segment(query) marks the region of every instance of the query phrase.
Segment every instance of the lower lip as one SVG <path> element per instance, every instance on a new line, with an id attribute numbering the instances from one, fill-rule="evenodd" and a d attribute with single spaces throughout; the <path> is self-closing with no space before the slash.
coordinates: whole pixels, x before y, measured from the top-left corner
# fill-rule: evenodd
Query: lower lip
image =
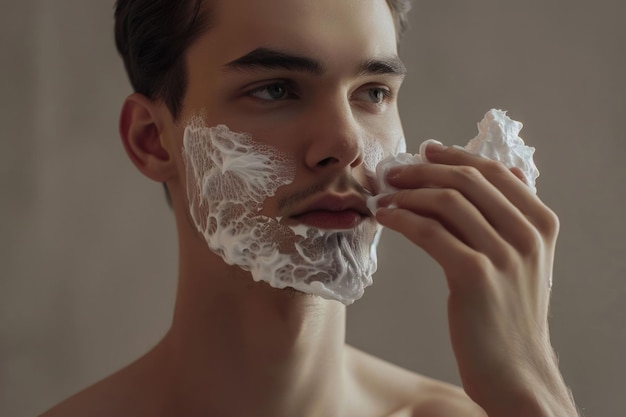
<path id="1" fill-rule="evenodd" d="M 363 220 L 364 216 L 353 210 L 334 211 L 322 210 L 314 210 L 294 217 L 298 222 L 307 226 L 313 227 L 321 229 L 340 230 L 351 229 L 357 226 Z"/>

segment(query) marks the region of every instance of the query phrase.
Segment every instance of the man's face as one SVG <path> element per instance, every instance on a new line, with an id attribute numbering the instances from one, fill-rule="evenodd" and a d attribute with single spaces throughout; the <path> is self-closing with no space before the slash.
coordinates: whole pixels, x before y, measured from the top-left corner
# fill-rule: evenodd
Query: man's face
<path id="1" fill-rule="evenodd" d="M 322 230 L 359 230 L 359 240 L 374 240 L 378 226 L 365 207 L 365 195 L 376 193 L 371 176 L 378 161 L 402 147 L 404 141 L 396 101 L 404 70 L 397 56 L 396 35 L 392 16 L 386 0 L 217 0 L 214 4 L 214 24 L 187 52 L 188 83 L 181 120 L 174 133 L 182 141 L 183 132 L 190 117 L 201 116 L 206 126 L 226 125 L 232 131 L 246 133 L 255 141 L 291 157 L 294 165 L 293 181 L 279 189 L 262 204 L 259 214 L 273 219 L 279 218 L 282 225 L 307 227 Z M 185 175 L 184 161 L 180 157 L 181 179 Z M 370 251 L 366 241 L 362 250 Z"/>

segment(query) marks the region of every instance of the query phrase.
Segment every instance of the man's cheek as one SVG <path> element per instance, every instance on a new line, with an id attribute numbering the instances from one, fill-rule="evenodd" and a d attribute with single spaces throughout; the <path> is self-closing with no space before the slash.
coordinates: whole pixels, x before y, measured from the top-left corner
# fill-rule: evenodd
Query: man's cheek
<path id="1" fill-rule="evenodd" d="M 385 150 L 381 142 L 375 139 L 369 139 L 364 142 L 363 157 L 363 164 L 365 168 L 369 173 L 375 171 L 376 166 L 380 160 L 382 160 L 385 156 Z"/>
<path id="2" fill-rule="evenodd" d="M 398 155 L 396 154 L 406 152 L 406 142 L 404 137 L 399 137 L 397 138 L 385 138 L 383 139 L 369 138 L 365 141 L 363 153 L 364 155 L 364 160 L 363 165 L 369 173 L 375 172 L 377 164 L 387 157 Z"/>

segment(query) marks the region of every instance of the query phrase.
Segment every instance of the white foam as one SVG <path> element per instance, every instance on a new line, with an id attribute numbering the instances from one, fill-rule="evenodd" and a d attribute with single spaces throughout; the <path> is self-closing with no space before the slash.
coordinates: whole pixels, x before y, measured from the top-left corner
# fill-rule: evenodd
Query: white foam
<path id="1" fill-rule="evenodd" d="M 518 136 L 523 126 L 521 122 L 515 121 L 506 116 L 506 111 L 491 109 L 478 124 L 479 134 L 469 141 L 465 148 L 468 152 L 501 162 L 509 168 L 517 167 L 522 171 L 532 191 L 536 194 L 536 182 L 539 172 L 533 160 L 535 148 L 526 146 L 522 138 Z"/>
<path id="2" fill-rule="evenodd" d="M 183 153 L 187 174 L 187 191 L 191 215 L 197 229 L 204 237 L 210 249 L 221 257 L 227 263 L 251 272 L 254 281 L 264 281 L 277 288 L 291 287 L 303 292 L 350 304 L 363 295 L 364 288 L 372 284 L 372 276 L 377 267 L 376 250 L 381 228 L 372 222 L 363 222 L 355 229 L 336 231 L 322 230 L 301 225 L 291 227 L 281 224 L 281 218 L 272 218 L 259 214 L 265 200 L 275 195 L 278 189 L 291 183 L 295 176 L 295 161 L 289 156 L 271 147 L 255 141 L 246 134 L 233 132 L 223 125 L 210 128 L 205 126 L 201 119 L 195 119 L 185 128 Z M 373 148 L 370 158 L 373 167 L 378 161 L 380 152 Z"/>
<path id="3" fill-rule="evenodd" d="M 372 276 L 377 267 L 376 251 L 382 227 L 364 222 L 354 229 L 341 231 L 323 230 L 302 225 L 288 226 L 281 223 L 282 217 L 273 218 L 259 214 L 266 199 L 275 195 L 279 189 L 292 183 L 295 177 L 296 161 L 291 157 L 242 133 L 233 132 L 223 125 L 208 128 L 200 118 L 191 121 L 185 129 L 183 154 L 187 172 L 187 191 L 191 216 L 197 229 L 204 237 L 209 248 L 229 264 L 236 265 L 250 272 L 255 281 L 264 281 L 277 288 L 291 287 L 303 292 L 350 304 L 362 296 L 365 288 L 372 284 Z M 538 172 L 532 159 L 534 148 L 527 147 L 518 135 L 522 125 L 508 118 L 504 112 L 492 109 L 478 125 L 479 133 L 464 149 L 470 152 L 501 161 L 508 167 L 515 166 L 522 169 L 533 191 Z M 423 143 L 418 154 L 405 154 L 405 140 L 400 140 L 394 155 L 381 161 L 383 154 L 379 142 L 366 143 L 364 164 L 369 177 L 378 184 L 378 195 L 368 198 L 368 206 L 372 212 L 376 211 L 378 198 L 396 191 L 385 182 L 386 173 L 393 166 L 429 162 L 422 156 L 429 141 Z"/>
<path id="4" fill-rule="evenodd" d="M 478 124 L 479 134 L 469 141 L 463 150 L 483 157 L 501 162 L 509 168 L 516 167 L 522 170 L 531 190 L 536 193 L 536 180 L 539 174 L 533 159 L 535 148 L 526 146 L 523 140 L 518 136 L 523 126 L 520 122 L 515 121 L 506 116 L 506 111 L 491 109 Z M 442 143 L 431 139 L 421 143 L 418 154 L 400 153 L 385 158 L 376 166 L 376 178 L 379 195 L 368 197 L 367 206 L 374 214 L 378 209 L 378 200 L 387 195 L 398 190 L 387 183 L 386 178 L 388 171 L 394 166 L 429 163 L 425 155 L 425 149 L 431 142 Z"/>

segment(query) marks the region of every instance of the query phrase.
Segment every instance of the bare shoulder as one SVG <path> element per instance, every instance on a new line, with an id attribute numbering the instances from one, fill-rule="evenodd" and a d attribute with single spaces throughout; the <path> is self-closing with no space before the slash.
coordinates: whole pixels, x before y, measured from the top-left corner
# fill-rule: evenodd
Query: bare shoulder
<path id="1" fill-rule="evenodd" d="M 347 345 L 347 357 L 355 380 L 360 381 L 359 385 L 362 395 L 379 404 L 385 404 L 380 410 L 379 415 L 387 417 L 417 417 L 421 416 L 436 417 L 486 417 L 484 411 L 470 399 L 460 387 L 417 374 L 363 352 Z"/>
<path id="2" fill-rule="evenodd" d="M 104 417 L 105 413 L 111 412 L 108 408 L 117 401 L 113 401 L 113 390 L 112 388 L 115 384 L 115 379 L 110 377 L 84 389 L 61 402 L 39 416 L 42 417 L 76 417 L 80 416 L 97 417 Z"/>
<path id="3" fill-rule="evenodd" d="M 40 416 L 41 417 L 102 417 L 115 415 L 121 417 L 133 415 L 136 413 L 129 408 L 129 398 L 142 396 L 135 393 L 136 389 L 129 387 L 130 384 L 125 371 L 122 371 L 104 379 L 90 386 L 68 398 L 55 406 Z"/>
<path id="4" fill-rule="evenodd" d="M 142 415 L 157 416 L 163 405 L 159 399 L 163 399 L 162 390 L 159 378 L 154 378 L 154 374 L 146 364 L 146 356 L 123 369 L 92 385 L 63 401 L 40 416 L 41 417 L 107 417 L 114 416 L 121 417 Z"/>

